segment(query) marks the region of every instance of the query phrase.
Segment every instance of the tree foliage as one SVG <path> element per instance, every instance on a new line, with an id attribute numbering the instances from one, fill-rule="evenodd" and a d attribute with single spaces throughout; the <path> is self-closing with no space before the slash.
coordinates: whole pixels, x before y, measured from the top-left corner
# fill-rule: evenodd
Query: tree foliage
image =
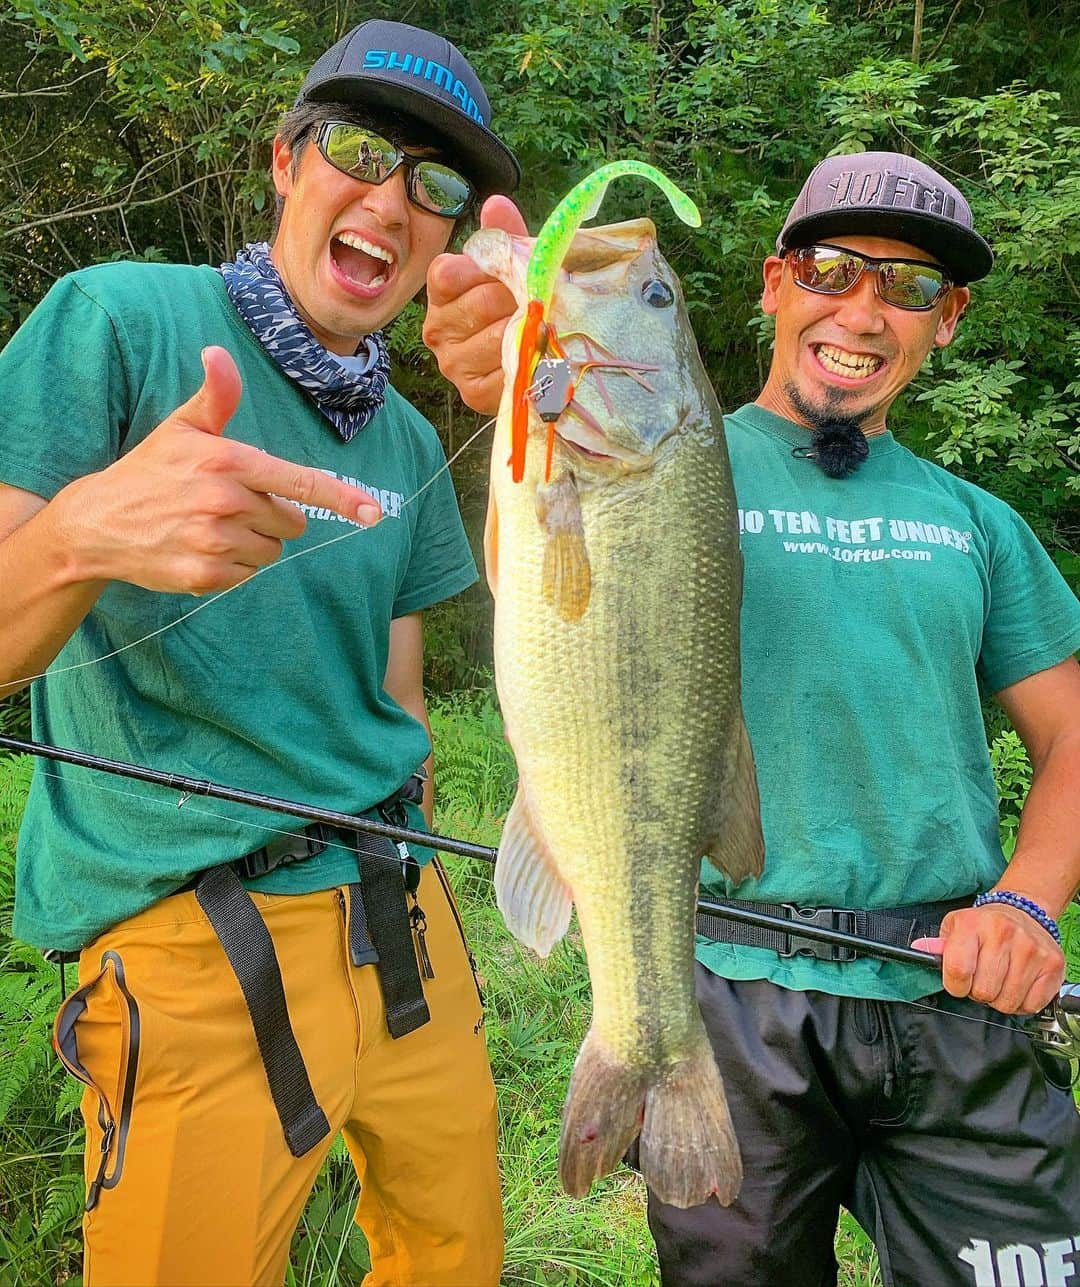
<path id="1" fill-rule="evenodd" d="M 994 273 L 979 285 L 955 344 L 932 359 L 893 416 L 911 446 L 999 493 L 1025 514 L 1076 586 L 1080 584 L 1080 325 L 1080 180 L 1077 169 L 1078 6 L 1074 0 L 868 0 L 575 0 L 554 8 L 544 0 L 491 0 L 481 7 L 454 0 L 418 0 L 407 20 L 445 32 L 471 54 L 491 94 L 497 127 L 523 161 L 521 204 L 534 227 L 570 185 L 603 159 L 632 155 L 658 164 L 694 194 L 706 217 L 700 234 L 681 227 L 654 193 L 630 184 L 612 191 L 603 217 L 650 213 L 659 224 L 663 248 L 683 280 L 701 348 L 724 406 L 754 397 L 767 369 L 771 327 L 759 314 L 760 265 L 805 174 L 826 153 L 863 148 L 898 149 L 936 164 L 962 186 L 998 256 Z M 0 21 L 0 173 L 0 308 L 10 332 L 57 276 L 73 268 L 119 256 L 217 262 L 270 229 L 269 141 L 313 57 L 362 16 L 402 17 L 388 4 L 310 8 L 285 0 L 125 0 L 18 0 Z M 399 383 L 456 447 L 478 423 L 447 390 L 419 339 L 419 307 L 393 327 Z M 475 527 L 483 492 L 483 447 L 468 452 L 455 473 Z"/>

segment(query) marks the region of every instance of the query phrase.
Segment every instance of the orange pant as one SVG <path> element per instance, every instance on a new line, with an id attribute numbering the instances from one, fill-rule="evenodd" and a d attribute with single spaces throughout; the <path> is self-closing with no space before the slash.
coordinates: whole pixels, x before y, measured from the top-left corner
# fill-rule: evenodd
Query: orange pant
<path id="1" fill-rule="evenodd" d="M 373 1266 L 364 1287 L 494 1287 L 500 1276 L 503 1242 L 496 1151 L 495 1094 L 487 1060 L 481 1004 L 443 871 L 426 866 L 417 895 L 427 917 L 427 943 L 436 978 L 423 982 L 432 1020 L 397 1041 L 388 1035 L 376 968 L 349 962 L 344 890 L 296 896 L 253 895 L 275 944 L 292 1024 L 317 1099 L 329 1119 L 332 1135 L 300 1159 L 290 1155 L 272 1102 L 240 987 L 193 893 L 177 894 L 107 931 L 82 952 L 78 979 L 85 1001 L 69 1002 L 79 1069 L 66 1057 L 68 1069 L 88 1082 L 82 1105 L 87 1131 L 86 1170 L 88 1187 L 107 1158 L 99 1199 L 84 1221 L 86 1287 L 233 1287 L 282 1284 L 293 1231 L 335 1133 L 343 1131 L 361 1186 L 356 1218 L 369 1242 Z"/>

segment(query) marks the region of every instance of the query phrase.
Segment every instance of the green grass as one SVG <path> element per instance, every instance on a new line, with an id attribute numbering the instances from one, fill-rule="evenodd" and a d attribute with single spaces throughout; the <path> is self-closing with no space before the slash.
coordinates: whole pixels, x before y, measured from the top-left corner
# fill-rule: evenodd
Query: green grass
<path id="1" fill-rule="evenodd" d="M 645 1186 L 625 1168 L 604 1180 L 583 1200 L 563 1194 L 555 1177 L 560 1111 L 574 1057 L 587 1025 L 590 995 L 583 951 L 574 931 L 543 961 L 510 938 L 493 903 L 490 866 L 475 860 L 450 859 L 448 863 L 485 984 L 488 1040 L 500 1100 L 502 1167 L 507 1244 L 504 1284 L 520 1287 L 659 1287 L 659 1278 L 645 1219 Z M 55 972 L 33 951 L 10 940 L 14 840 L 29 775 L 30 762 L 0 758 L 0 1132 L 0 1287 L 42 1287 L 46 1284 L 78 1285 L 82 1185 L 78 1085 L 63 1076 L 49 1049 L 49 1025 L 58 1000 Z M 432 716 L 439 756 L 437 830 L 494 845 L 513 792 L 514 769 L 492 698 L 482 690 L 435 703 Z M 359 1282 L 368 1263 L 364 1238 L 351 1221 L 357 1190 L 350 1162 L 340 1141 L 330 1153 L 294 1238 L 288 1287 L 342 1287 Z M 846 1211 L 835 1237 L 843 1287 L 881 1287 L 873 1246 Z M 1011 743 L 996 749 L 995 766 L 1004 801 L 1003 834 L 1015 833 L 1013 818 L 1026 789 L 1026 765 Z M 1080 976 L 1080 930 L 1073 916 L 1069 942 L 1070 977 Z"/>

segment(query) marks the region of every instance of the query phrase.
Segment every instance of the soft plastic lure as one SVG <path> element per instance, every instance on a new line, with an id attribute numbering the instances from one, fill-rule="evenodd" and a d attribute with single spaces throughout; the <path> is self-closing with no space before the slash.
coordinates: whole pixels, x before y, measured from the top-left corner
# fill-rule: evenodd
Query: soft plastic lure
<path id="1" fill-rule="evenodd" d="M 554 332 L 545 321 L 561 263 L 578 229 L 596 214 L 609 185 L 614 179 L 627 175 L 637 175 L 654 183 L 664 192 L 677 216 L 689 226 L 700 227 L 701 217 L 696 204 L 657 168 L 639 161 L 624 160 L 610 163 L 598 168 L 575 186 L 548 217 L 536 239 L 527 270 L 527 310 L 520 329 L 518 361 L 513 390 L 511 433 L 511 476 L 515 482 L 523 479 L 529 414 L 529 395 L 537 362 L 550 350 L 558 356 L 563 356 Z M 549 426 L 548 458 L 550 462 L 554 428 Z"/>

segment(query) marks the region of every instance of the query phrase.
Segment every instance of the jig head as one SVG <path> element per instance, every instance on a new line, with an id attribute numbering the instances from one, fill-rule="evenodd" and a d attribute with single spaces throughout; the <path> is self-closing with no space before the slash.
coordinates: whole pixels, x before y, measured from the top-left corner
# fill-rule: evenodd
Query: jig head
<path id="1" fill-rule="evenodd" d="M 555 361 L 567 360 L 545 319 L 560 265 L 579 227 L 596 214 L 611 180 L 626 175 L 638 175 L 654 183 L 664 192 L 678 217 L 690 226 L 699 227 L 702 219 L 694 202 L 657 168 L 638 161 L 628 160 L 605 164 L 576 185 L 550 214 L 536 239 L 527 270 L 528 303 L 518 336 L 518 361 L 513 388 L 511 424 L 511 469 L 514 482 L 523 480 L 529 414 L 530 392 L 536 384 L 537 365 L 551 353 Z M 548 422 L 548 468 L 553 444 L 553 424 L 573 396 L 573 382 L 551 372 L 554 387 L 568 387 L 567 403 Z"/>

